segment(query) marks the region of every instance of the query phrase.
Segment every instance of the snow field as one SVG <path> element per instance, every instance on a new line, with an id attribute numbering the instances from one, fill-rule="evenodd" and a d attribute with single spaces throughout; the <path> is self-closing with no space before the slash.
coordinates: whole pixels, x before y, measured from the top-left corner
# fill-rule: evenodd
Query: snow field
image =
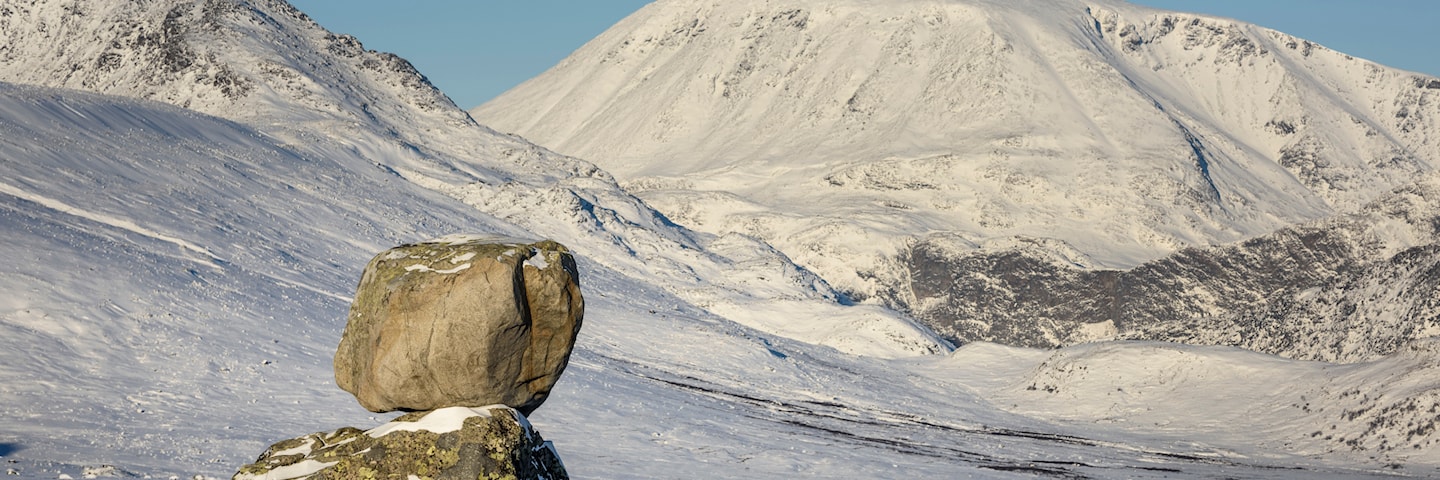
<path id="1" fill-rule="evenodd" d="M 213 10 L 179 1 L 96 1 L 80 16 L 56 1 L 17 6 L 0 31 L 20 51 L 0 64 L 3 80 L 58 88 L 0 83 L 0 292 L 0 427 L 0 455 L 17 478 L 132 476 L 222 479 L 277 440 L 348 425 L 366 428 L 386 423 L 333 386 L 331 360 L 355 281 L 369 257 L 391 246 L 458 233 L 557 239 L 576 252 L 587 301 L 586 325 L 566 376 L 532 422 L 555 445 L 573 474 L 586 478 L 759 477 L 1128 477 L 1354 478 L 1434 475 L 1437 461 L 1421 420 L 1433 403 L 1433 346 L 1427 343 L 1380 361 L 1348 367 L 1291 362 L 1230 350 L 1118 342 L 1040 352 L 977 344 L 946 355 L 950 348 L 897 313 L 847 297 L 854 285 L 833 286 L 783 241 L 771 241 L 764 229 L 796 229 L 814 258 L 851 251 L 839 247 L 894 248 L 833 217 L 812 231 L 788 222 L 806 212 L 757 215 L 756 231 L 708 232 L 682 227 L 627 191 L 602 169 L 476 125 L 397 58 L 366 51 L 353 38 L 331 35 L 279 1 L 264 0 Z M 1065 188 L 1033 172 L 1083 134 L 1052 132 L 1011 141 L 997 129 L 980 132 L 1023 166 L 983 170 L 983 192 L 1060 199 Z M 858 189 L 856 218 L 928 225 L 938 220 L 890 205 L 920 205 L 923 194 L 888 200 L 870 191 L 917 180 L 946 159 L 927 147 L 895 153 L 896 172 L 843 171 L 835 180 Z M 793 166 L 745 166 L 723 175 L 648 179 L 656 185 L 730 185 L 786 176 Z M 174 11 L 181 33 L 161 45 L 195 62 L 176 71 L 162 69 L 150 45 L 126 35 L 159 30 Z M 878 84 L 853 97 L 857 114 L 839 119 L 858 132 L 882 113 Z M 1146 238 L 1093 260 L 1097 265 L 1143 257 L 1170 234 L 1121 231 Z M 783 204 L 835 208 L 798 196 L 739 200 L 732 212 Z M 1014 221 L 1015 205 L 1002 202 L 973 223 Z M 1182 190 L 1198 179 L 1183 166 L 1158 170 Z M 1215 225 L 1190 225 L 1188 214 L 1164 218 L 1187 236 Z M 1294 379 L 1307 401 L 1257 379 Z M 1211 421 L 1257 411 L 1240 432 Z M 1094 252 L 1076 241 L 1057 256 L 1083 260 Z M 981 47 L 1013 50 L 1025 44 L 995 36 Z M 1094 195 L 1081 203 L 1107 216 L 1116 210 Z M 781 26 L 821 21 L 765 15 Z M 819 78 L 813 88 L 831 88 L 852 78 Z M 1117 403 L 1110 387 L 1146 397 Z M 956 235 L 957 242 L 1001 241 L 987 235 Z M 758 77 L 734 77 L 732 96 Z M 686 2 L 662 1 L 651 10 L 685 8 Z M 1062 174 L 1094 168 L 1084 162 L 1059 168 Z M 1286 206 L 1307 215 L 1322 202 Z M 94 61 L 108 52 L 122 55 L 113 65 Z M 878 56 L 876 43 L 849 44 Z M 249 85 L 249 95 L 226 93 L 235 85 Z M 666 38 L 632 48 L 659 50 Z M 227 87 L 213 78 L 250 79 Z M 618 89 L 609 72 L 598 82 Z M 756 122 L 760 114 L 728 117 Z"/>

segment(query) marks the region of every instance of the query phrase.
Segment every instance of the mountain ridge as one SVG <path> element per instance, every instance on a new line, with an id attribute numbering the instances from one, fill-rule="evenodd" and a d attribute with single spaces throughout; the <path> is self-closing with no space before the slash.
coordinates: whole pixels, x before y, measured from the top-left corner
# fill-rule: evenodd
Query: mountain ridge
<path id="1" fill-rule="evenodd" d="M 1043 5 L 976 2 L 738 2 L 726 3 L 667 1 L 649 5 L 582 48 L 555 68 L 470 112 L 487 124 L 595 162 L 619 176 L 620 182 L 680 223 L 709 233 L 742 232 L 766 240 L 855 298 L 872 298 L 903 277 L 892 260 L 914 236 L 950 232 L 978 245 L 1015 236 L 1053 238 L 1084 254 L 1095 267 L 1128 268 L 1188 246 L 1233 242 L 1357 207 L 1440 162 L 1431 78 L 1387 69 L 1284 34 L 1225 19 L 1160 11 L 1114 2 L 1054 1 Z"/>

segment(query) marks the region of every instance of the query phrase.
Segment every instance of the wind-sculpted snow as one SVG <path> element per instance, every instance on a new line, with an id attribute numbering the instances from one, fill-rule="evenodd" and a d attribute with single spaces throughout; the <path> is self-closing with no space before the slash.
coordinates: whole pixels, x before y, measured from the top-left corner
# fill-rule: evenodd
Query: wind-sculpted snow
<path id="1" fill-rule="evenodd" d="M 328 158 L 301 153 L 243 125 L 154 102 L 0 83 L 0 226 L 0 257 L 7 259 L 0 283 L 8 294 L 0 302 L 0 325 L 7 344 L 1 364 L 5 441 L 17 445 L 17 457 L 67 462 L 124 463 L 165 471 L 216 474 L 236 466 L 240 452 L 257 452 L 279 436 L 266 418 L 286 409 L 313 412 L 290 420 L 317 419 L 312 428 L 363 418 L 333 385 L 328 366 L 364 258 L 393 244 L 463 229 L 523 234 L 522 230 L 376 168 L 349 169 Z"/>
<path id="2" fill-rule="evenodd" d="M 663 0 L 644 7 L 549 71 L 472 112 L 480 121 L 568 154 L 594 161 L 678 223 L 710 233 L 740 232 L 760 237 L 857 300 L 891 294 L 909 276 L 894 259 L 928 234 L 941 234 L 982 250 L 1015 237 L 1045 239 L 1090 268 L 1129 268 L 1188 247 L 1230 243 L 1353 209 L 1433 168 L 1440 159 L 1438 80 L 1382 67 L 1293 37 L 1231 20 L 1147 9 L 1109 1 L 996 2 L 983 0 L 868 2 L 834 0 L 734 1 Z"/>
<path id="3" fill-rule="evenodd" d="M 1440 94 L 1440 81 L 1431 77 L 1392 69 L 1355 58 L 1296 37 L 1242 23 L 1177 14 L 1125 15 L 1098 7 L 1091 12 L 1112 45 L 1120 45 L 1121 55 L 1137 67 L 1152 70 L 1154 79 L 1201 98 L 1212 116 L 1219 112 L 1244 122 L 1227 134 L 1239 138 L 1277 162 L 1310 189 L 1341 210 L 1352 210 L 1366 200 L 1356 192 L 1376 192 L 1377 183 L 1397 184 L 1392 169 L 1401 165 L 1433 168 L 1440 146 L 1434 137 L 1440 125 L 1434 115 Z"/>

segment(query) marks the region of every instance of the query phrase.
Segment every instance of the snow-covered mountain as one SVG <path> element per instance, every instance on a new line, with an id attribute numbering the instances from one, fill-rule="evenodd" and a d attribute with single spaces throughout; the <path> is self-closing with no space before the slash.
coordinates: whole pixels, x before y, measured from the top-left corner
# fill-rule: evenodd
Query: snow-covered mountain
<path id="1" fill-rule="evenodd" d="M 710 233 L 741 232 L 761 238 L 857 299 L 892 294 L 909 274 L 898 258 L 915 242 L 937 237 L 962 250 L 1007 250 L 1019 243 L 1042 245 L 1053 255 L 1086 268 L 1130 268 L 1187 247 L 1230 243 L 1357 208 L 1440 163 L 1440 79 L 1386 68 L 1294 37 L 1232 20 L 1149 9 L 1109 0 L 910 0 L 887 2 L 836 0 L 735 1 L 659 0 L 612 28 L 549 71 L 471 112 L 480 122 L 596 163 L 677 222 Z"/>
<path id="2" fill-rule="evenodd" d="M 501 135 L 476 123 L 400 57 L 364 49 L 358 39 L 330 33 L 285 2 L 277 0 L 195 2 L 178 0 L 140 3 L 96 0 L 9 6 L 0 23 L 8 48 L 0 58 L 0 79 L 155 100 L 245 123 L 299 151 L 323 156 L 352 169 L 380 168 L 515 222 L 530 231 L 568 243 L 586 243 L 594 258 L 634 275 L 667 279 L 663 285 L 750 325 L 765 325 L 786 335 L 862 353 L 889 355 L 944 351 L 944 344 L 904 317 L 874 306 L 844 307 L 827 284 L 767 246 L 741 236 L 699 235 L 677 226 L 617 186 L 609 174 L 584 161 L 555 154 L 517 138 Z M 776 322 L 736 306 L 759 295 L 781 308 L 798 301 L 809 322 Z"/>
<path id="3" fill-rule="evenodd" d="M 384 423 L 332 384 L 331 361 L 355 282 L 367 258 L 386 247 L 458 232 L 556 238 L 576 252 L 587 305 L 586 322 L 566 376 L 532 419 L 578 478 L 760 477 L 1207 478 L 1388 478 L 1396 472 L 1424 477 L 1440 466 L 1433 421 L 1435 348 L 1420 341 L 1376 362 L 1346 366 L 1300 363 L 1227 348 L 1119 342 L 1045 352 L 977 343 L 945 356 L 948 347 L 902 315 L 877 305 L 851 305 L 822 279 L 755 237 L 699 233 L 677 225 L 628 193 L 602 169 L 477 125 L 399 58 L 364 50 L 357 40 L 329 33 L 280 0 L 41 0 L 0 4 L 0 256 L 0 451 L 8 474 L 19 478 L 225 476 L 275 440 L 319 430 Z M 1214 420 L 1244 418 L 1245 431 Z M 1116 388 L 1143 396 L 1116 401 Z"/>

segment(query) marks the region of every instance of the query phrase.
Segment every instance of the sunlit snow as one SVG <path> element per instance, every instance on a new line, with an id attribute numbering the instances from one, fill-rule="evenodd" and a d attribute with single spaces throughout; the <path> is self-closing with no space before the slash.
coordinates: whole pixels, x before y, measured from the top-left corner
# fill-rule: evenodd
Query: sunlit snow
<path id="1" fill-rule="evenodd" d="M 396 58 L 365 51 L 355 39 L 328 33 L 279 1 L 219 2 L 89 0 L 6 5 L 0 35 L 15 52 L 0 61 L 0 292 L 0 457 L 16 478 L 131 477 L 226 478 L 276 441 L 341 427 L 376 428 L 394 416 L 369 413 L 333 384 L 332 360 L 355 286 L 368 259 L 391 247 L 439 238 L 451 243 L 491 237 L 555 239 L 575 252 L 586 303 L 585 324 L 567 372 L 531 420 L 577 478 L 915 478 L 1382 478 L 1440 475 L 1434 423 L 1440 349 L 1430 340 L 1373 363 L 1342 365 L 1290 361 L 1230 348 L 1114 342 L 1045 351 L 976 343 L 955 349 L 900 313 L 876 304 L 857 304 L 766 240 L 763 229 L 787 225 L 788 214 L 755 216 L 756 233 L 692 231 L 675 219 L 707 220 L 703 208 L 671 219 L 625 190 L 603 169 L 477 125 Z M 172 72 L 127 32 L 161 32 L 172 10 L 180 32 L 169 45 L 192 62 Z M 816 246 L 871 248 L 889 241 L 839 222 L 810 231 Z M 668 205 L 715 206 L 731 213 L 771 207 L 747 200 L 708 194 Z M 1038 139 L 1020 146 L 1032 153 L 1075 146 L 1067 139 Z M 229 94 L 219 78 L 248 80 L 249 94 Z M 751 175 L 737 170 L 714 177 L 730 183 Z M 1305 216 L 1326 208 L 1316 202 L 1296 207 Z M 696 3 L 660 1 L 655 9 Z"/>

